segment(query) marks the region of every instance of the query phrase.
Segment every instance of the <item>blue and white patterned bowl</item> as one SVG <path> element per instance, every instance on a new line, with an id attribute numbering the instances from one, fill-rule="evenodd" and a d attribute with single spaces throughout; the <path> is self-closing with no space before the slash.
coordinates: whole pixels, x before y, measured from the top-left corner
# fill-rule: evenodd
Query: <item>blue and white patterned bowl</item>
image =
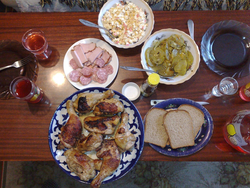
<path id="1" fill-rule="evenodd" d="M 115 172 L 104 180 L 103 183 L 111 182 L 118 179 L 122 177 L 132 169 L 135 165 L 139 159 L 143 149 L 144 143 L 144 127 L 142 119 L 136 107 L 124 96 L 118 92 L 114 90 L 115 96 L 113 97 L 118 99 L 124 104 L 125 110 L 129 115 L 129 125 L 130 131 L 137 137 L 134 148 L 131 152 L 127 151 L 121 154 L 121 162 L 119 166 Z M 108 88 L 95 87 L 87 88 L 76 92 L 64 100 L 59 106 L 55 112 L 50 124 L 48 137 L 49 139 L 49 144 L 52 155 L 54 159 L 61 168 L 66 173 L 80 182 L 89 184 L 92 180 L 88 181 L 88 182 L 80 180 L 80 179 L 76 174 L 71 172 L 68 167 L 66 162 L 66 158 L 64 155 L 64 150 L 58 150 L 57 147 L 60 142 L 58 136 L 60 132 L 61 127 L 65 124 L 69 116 L 67 112 L 66 105 L 67 100 L 72 100 L 74 101 L 79 93 L 100 93 L 105 92 Z"/>
<path id="2" fill-rule="evenodd" d="M 151 147 L 160 153 L 166 155 L 170 156 L 177 157 L 187 156 L 195 153 L 199 151 L 205 146 L 206 146 L 210 139 L 212 135 L 214 126 L 212 118 L 210 114 L 205 107 L 192 100 L 183 98 L 172 98 L 159 103 L 154 106 L 153 108 L 161 108 L 166 110 L 169 109 L 175 109 L 179 107 L 180 105 L 184 104 L 188 104 L 196 107 L 200 109 L 204 114 L 204 123 L 202 126 L 195 139 L 195 145 L 193 146 L 186 147 L 174 149 L 172 149 L 170 145 L 168 145 L 164 148 L 157 146 L 153 144 L 149 144 Z"/>

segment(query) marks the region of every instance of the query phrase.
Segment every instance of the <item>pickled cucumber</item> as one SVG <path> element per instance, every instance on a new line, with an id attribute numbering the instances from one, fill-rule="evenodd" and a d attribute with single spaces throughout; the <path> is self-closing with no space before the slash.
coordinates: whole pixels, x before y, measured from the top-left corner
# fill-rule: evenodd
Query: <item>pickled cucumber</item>
<path id="1" fill-rule="evenodd" d="M 159 40 L 157 39 L 152 43 L 151 47 L 147 48 L 145 52 L 145 58 L 147 63 L 153 70 L 157 71 L 160 75 L 165 76 L 172 76 L 185 75 L 192 65 L 194 61 L 194 58 L 191 52 L 188 50 L 187 45 L 181 35 L 174 34 L 167 38 L 168 39 L 163 39 Z"/>

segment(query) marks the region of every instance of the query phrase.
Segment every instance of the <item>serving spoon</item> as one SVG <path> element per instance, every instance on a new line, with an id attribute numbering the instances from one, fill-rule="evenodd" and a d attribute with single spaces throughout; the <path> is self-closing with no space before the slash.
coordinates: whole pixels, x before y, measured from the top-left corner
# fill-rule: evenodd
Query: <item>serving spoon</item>
<path id="1" fill-rule="evenodd" d="M 187 23 L 188 25 L 188 27 L 189 33 L 192 39 L 194 40 L 194 24 L 193 20 L 189 19 Z"/>
<path id="2" fill-rule="evenodd" d="M 121 66 L 119 67 L 126 70 L 135 71 L 141 71 L 153 73 L 157 73 L 158 74 L 156 71 L 148 69 L 143 69 L 134 67 L 126 66 Z M 172 78 L 171 77 L 167 77 L 159 75 L 160 77 L 160 78 L 168 80 L 172 80 Z"/>
<path id="3" fill-rule="evenodd" d="M 109 30 L 104 27 L 98 25 L 94 23 L 83 19 L 79 19 L 80 22 L 86 26 L 98 28 L 102 29 L 108 32 L 105 33 L 112 39 L 116 38 Z"/>

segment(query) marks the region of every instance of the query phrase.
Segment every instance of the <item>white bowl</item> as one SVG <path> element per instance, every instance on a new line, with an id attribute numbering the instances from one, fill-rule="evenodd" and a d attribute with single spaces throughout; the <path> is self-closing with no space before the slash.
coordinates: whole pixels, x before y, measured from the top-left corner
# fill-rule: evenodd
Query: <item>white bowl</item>
<path id="1" fill-rule="evenodd" d="M 191 67 L 186 73 L 185 75 L 181 76 L 176 76 L 171 78 L 171 80 L 167 80 L 162 78 L 160 79 L 160 83 L 168 85 L 176 85 L 184 82 L 190 79 L 196 72 L 199 66 L 200 62 L 200 52 L 198 47 L 194 40 L 187 34 L 184 32 L 176 29 L 172 29 L 170 28 L 168 29 L 163 29 L 156 32 L 149 37 L 145 42 L 142 48 L 141 53 L 141 63 L 143 68 L 146 69 L 151 69 L 152 71 L 151 67 L 148 66 L 145 59 L 145 52 L 147 48 L 151 46 L 153 41 L 157 39 L 162 39 L 170 37 L 172 34 L 176 34 L 181 35 L 189 48 L 189 50 L 192 54 L 194 58 L 194 61 Z M 148 76 L 150 73 L 147 72 Z"/>
<path id="2" fill-rule="evenodd" d="M 115 43 L 108 37 L 103 29 L 99 29 L 102 36 L 108 43 L 119 48 L 125 48 L 123 49 L 133 48 L 143 43 L 150 35 L 154 27 L 154 16 L 152 10 L 147 3 L 143 0 L 128 0 L 126 1 L 131 2 L 137 6 L 141 8 L 146 12 L 148 23 L 148 25 L 146 29 L 145 34 L 138 42 L 128 45 L 120 45 Z M 120 3 L 121 0 L 109 0 L 104 4 L 99 13 L 98 20 L 98 25 L 103 27 L 102 20 L 103 15 L 112 7 L 117 3 Z"/>
<path id="3" fill-rule="evenodd" d="M 122 89 L 122 94 L 127 97 L 130 101 L 134 101 L 134 100 L 138 99 L 138 98 L 140 95 L 140 89 L 138 85 L 136 83 L 132 82 L 129 82 L 125 84 Z"/>

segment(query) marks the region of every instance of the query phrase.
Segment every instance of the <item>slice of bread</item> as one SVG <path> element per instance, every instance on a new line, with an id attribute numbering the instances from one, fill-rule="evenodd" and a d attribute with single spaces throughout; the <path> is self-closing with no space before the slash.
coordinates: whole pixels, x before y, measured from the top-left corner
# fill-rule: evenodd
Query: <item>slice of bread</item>
<path id="1" fill-rule="evenodd" d="M 160 146 L 163 148 L 168 144 L 169 144 L 168 140 L 168 136 L 164 126 L 163 125 L 163 119 L 164 115 L 168 112 L 166 110 L 159 108 L 151 108 L 146 115 L 145 124 L 145 128 L 144 141 L 155 145 Z"/>
<path id="2" fill-rule="evenodd" d="M 170 145 L 173 149 L 190 146 L 194 146 L 194 139 L 195 139 L 193 127 L 193 123 L 192 119 L 190 115 L 187 111 L 178 109 L 176 110 L 172 110 L 167 112 L 164 117 L 164 121 L 163 123 L 166 129 L 167 133 L 169 137 Z"/>
<path id="3" fill-rule="evenodd" d="M 190 115 L 193 121 L 194 133 L 196 138 L 196 136 L 202 126 L 204 122 L 204 113 L 198 108 L 194 106 L 187 104 L 183 104 L 178 107 L 178 109 L 186 110 Z"/>

